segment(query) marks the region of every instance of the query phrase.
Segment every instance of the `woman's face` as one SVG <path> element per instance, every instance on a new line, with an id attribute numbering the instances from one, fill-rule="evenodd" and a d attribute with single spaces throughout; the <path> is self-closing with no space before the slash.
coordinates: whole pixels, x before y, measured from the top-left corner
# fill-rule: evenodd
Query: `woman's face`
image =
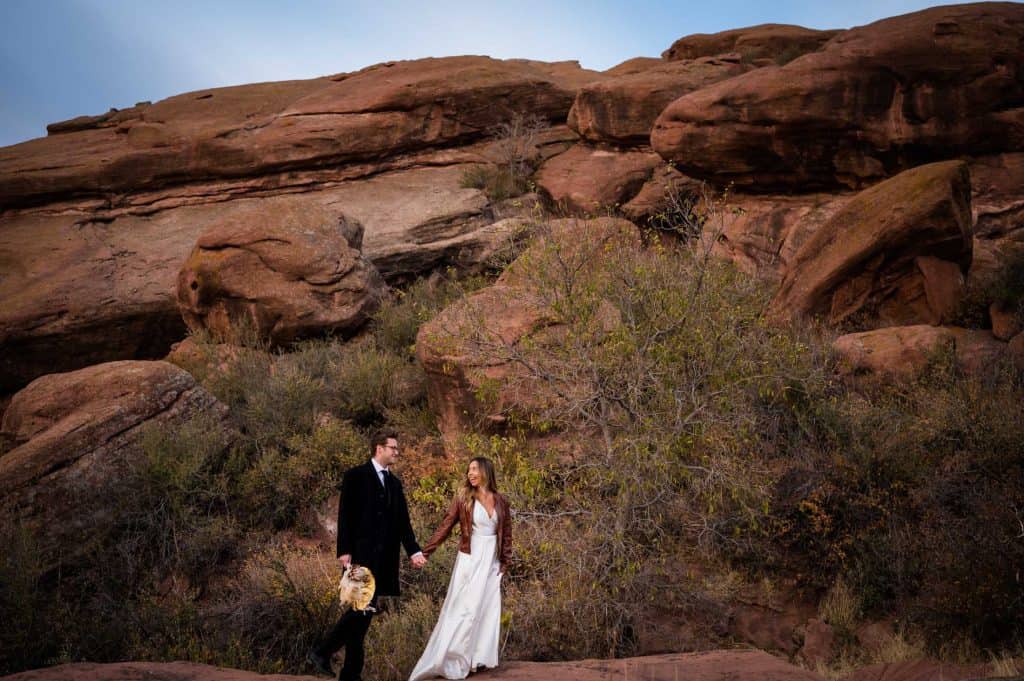
<path id="1" fill-rule="evenodd" d="M 478 462 L 472 461 L 469 465 L 467 473 L 467 477 L 470 484 L 474 487 L 478 486 L 482 477 L 479 468 Z"/>

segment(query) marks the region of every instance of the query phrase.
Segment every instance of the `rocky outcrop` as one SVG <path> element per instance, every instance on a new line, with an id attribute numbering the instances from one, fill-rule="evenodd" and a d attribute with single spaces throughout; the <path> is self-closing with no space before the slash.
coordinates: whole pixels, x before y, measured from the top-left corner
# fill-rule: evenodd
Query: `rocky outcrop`
<path id="1" fill-rule="evenodd" d="M 960 369 L 973 374 L 979 374 L 997 365 L 1009 355 L 1007 344 L 996 339 L 989 331 L 951 327 L 940 327 L 922 324 L 919 325 L 887 327 L 870 331 L 844 335 L 834 340 L 833 347 L 839 361 L 840 370 L 847 374 L 904 378 L 919 374 L 930 362 L 953 360 Z"/>
<path id="2" fill-rule="evenodd" d="M 1024 149 L 1024 87 L 1018 77 L 1024 69 L 1024 6 L 1012 3 L 981 3 L 938 7 L 877 22 L 838 34 L 820 50 L 779 67 L 763 68 L 690 93 L 670 104 L 658 119 L 651 136 L 652 148 L 688 175 L 766 191 L 778 189 L 806 191 L 824 187 L 862 187 L 922 162 Z"/>
<path id="3" fill-rule="evenodd" d="M 1020 191 L 1024 183 L 1024 153 L 1003 153 L 971 160 L 972 206 L 976 236 L 981 239 L 995 240 L 1019 235 L 1024 228 L 1024 192 Z M 1024 241 L 1024 233 L 1019 236 Z"/>
<path id="4" fill-rule="evenodd" d="M 842 31 L 836 30 L 816 30 L 794 25 L 776 24 L 763 24 L 744 28 L 729 30 L 713 34 L 694 34 L 681 38 L 662 54 L 663 59 L 671 61 L 692 59 L 731 52 L 739 53 L 745 61 L 768 60 L 775 63 L 784 63 L 806 53 L 818 50 L 830 39 Z"/>
<path id="5" fill-rule="evenodd" d="M 63 133 L 5 148 L 0 155 L 0 207 L 30 205 L 70 196 L 99 196 L 192 182 L 245 177 L 373 160 L 396 154 L 467 143 L 487 137 L 495 126 L 515 113 L 530 113 L 552 122 L 564 121 L 579 84 L 602 77 L 573 63 L 557 64 L 467 56 L 383 63 L 352 73 L 308 80 L 256 84 L 187 93 L 110 117 L 105 116 L 61 126 Z"/>
<path id="6" fill-rule="evenodd" d="M 658 166 L 663 163 L 660 157 L 649 150 L 634 150 L 622 151 L 577 144 L 568 151 L 549 160 L 540 168 L 535 177 L 537 185 L 556 205 L 571 211 L 597 213 L 613 209 L 626 203 L 636 196 Z"/>
<path id="7" fill-rule="evenodd" d="M 667 105 L 684 94 L 749 71 L 753 66 L 742 63 L 738 54 L 732 54 L 649 66 L 639 72 L 595 82 L 580 88 L 568 117 L 568 125 L 588 141 L 634 146 L 648 143 L 651 130 L 657 117 Z"/>
<path id="8" fill-rule="evenodd" d="M 557 249 L 564 261 L 585 264 L 601 257 L 614 257 L 625 248 L 639 248 L 639 230 L 631 223 L 622 219 L 600 218 L 593 220 L 566 219 L 549 223 L 550 232 L 509 265 L 495 284 L 451 305 L 420 329 L 416 344 L 416 354 L 428 377 L 428 397 L 440 430 L 449 440 L 471 427 L 493 428 L 505 422 L 510 413 L 520 416 L 541 412 L 558 399 L 537 375 L 526 370 L 515 359 L 525 343 L 540 346 L 561 343 L 563 328 L 547 303 L 548 297 L 533 285 L 538 259 L 549 249 Z"/>
<path id="9" fill-rule="evenodd" d="M 87 504 L 80 503 L 85 495 L 107 493 L 129 463 L 137 457 L 146 428 L 152 425 L 177 424 L 199 416 L 210 419 L 210 424 L 225 423 L 228 409 L 195 382 L 191 375 L 168 362 L 124 361 L 96 365 L 73 372 L 42 376 L 15 394 L 4 416 L 0 432 L 12 448 L 0 457 L 0 508 L 9 517 L 36 527 L 40 535 L 58 544 L 65 537 L 84 536 L 94 519 Z M 69 556 L 77 544 L 73 542 L 65 548 Z"/>
<path id="10" fill-rule="evenodd" d="M 500 667 L 487 671 L 487 677 L 500 681 L 539 681 L 554 678 L 570 681 L 605 681 L 609 679 L 642 679 L 654 681 L 673 681 L 683 678 L 694 681 L 822 681 L 821 677 L 760 651 L 750 650 L 721 650 L 700 653 L 670 654 L 611 660 L 584 660 L 568 662 L 530 662 L 502 661 Z M 107 664 L 83 663 L 61 665 L 7 676 L 4 681 L 148 681 L 158 678 L 162 681 L 301 681 L 316 678 L 307 676 L 269 675 L 184 662 L 157 663 L 153 662 L 123 662 Z"/>
<path id="11" fill-rule="evenodd" d="M 51 126 L 51 137 L 0 149 L 0 334 L 0 394 L 10 393 L 40 375 L 118 359 L 156 359 L 186 333 L 175 299 L 177 274 L 202 231 L 240 209 L 273 214 L 292 199 L 306 201 L 311 211 L 328 205 L 365 225 L 364 253 L 389 281 L 400 281 L 444 265 L 473 268 L 508 236 L 495 222 L 529 210 L 530 201 L 490 203 L 480 190 L 460 186 L 466 171 L 491 159 L 496 125 L 520 113 L 555 122 L 564 121 L 579 86 L 602 76 L 575 64 L 460 57 L 383 64 L 354 73 L 309 80 L 214 89 Z M 576 135 L 558 124 L 537 135 L 542 158 L 563 148 Z"/>
<path id="12" fill-rule="evenodd" d="M 159 210 L 141 205 L 100 219 L 84 209 L 25 213 L 0 218 L 0 349 L 0 393 L 18 389 L 39 375 L 119 359 L 153 359 L 161 357 L 187 332 L 176 303 L 177 275 L 204 230 L 239 213 L 270 216 L 293 210 L 335 210 L 354 218 L 364 226 L 363 253 L 388 280 L 395 281 L 448 265 L 471 269 L 508 241 L 512 224 L 501 219 L 530 211 L 530 201 L 491 205 L 480 190 L 460 187 L 462 175 L 485 149 L 435 157 L 438 166 L 399 170 L 360 180 L 323 182 L 298 193 L 257 191 L 232 198 L 233 190 L 207 186 L 208 194 L 180 196 Z"/>
<path id="13" fill-rule="evenodd" d="M 241 327 L 250 330 L 259 339 L 276 345 L 323 332 L 350 334 L 360 327 L 378 307 L 386 287 L 380 274 L 362 255 L 363 224 L 336 211 L 294 200 L 278 202 L 273 212 L 258 204 L 241 207 L 204 230 L 178 275 L 177 299 L 183 318 L 193 331 L 206 330 L 219 341 L 232 342 Z"/>
<path id="14" fill-rule="evenodd" d="M 964 293 L 963 275 L 971 262 L 970 186 L 966 164 L 953 161 L 920 166 L 858 194 L 802 244 L 788 265 L 785 276 L 771 303 L 771 313 L 778 318 L 800 315 L 823 315 L 832 323 L 859 326 L 925 323 L 936 324 L 950 321 Z"/>

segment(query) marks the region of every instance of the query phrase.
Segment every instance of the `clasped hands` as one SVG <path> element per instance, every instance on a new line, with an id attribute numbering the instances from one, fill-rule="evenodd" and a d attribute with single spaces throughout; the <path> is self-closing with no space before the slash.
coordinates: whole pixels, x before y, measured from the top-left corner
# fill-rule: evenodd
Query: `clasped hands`
<path id="1" fill-rule="evenodd" d="M 427 562 L 427 558 L 422 553 L 418 553 L 410 558 L 413 567 L 420 570 Z M 351 563 L 352 558 L 351 554 L 344 554 L 338 557 L 342 567 L 348 567 Z"/>

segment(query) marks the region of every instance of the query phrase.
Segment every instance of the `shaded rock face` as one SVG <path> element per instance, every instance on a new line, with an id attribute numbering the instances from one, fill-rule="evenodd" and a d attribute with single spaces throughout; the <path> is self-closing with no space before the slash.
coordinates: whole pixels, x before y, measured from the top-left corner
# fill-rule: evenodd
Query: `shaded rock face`
<path id="1" fill-rule="evenodd" d="M 179 423 L 202 414 L 215 423 L 225 421 L 228 409 L 195 382 L 189 373 L 167 362 L 123 361 L 96 365 L 73 372 L 41 376 L 15 395 L 5 413 L 0 433 L 13 448 L 0 457 L 0 507 L 9 517 L 37 525 L 41 535 L 55 542 L 86 531 L 93 519 L 78 502 L 82 495 L 110 489 L 127 464 L 137 456 L 146 424 Z"/>
<path id="2" fill-rule="evenodd" d="M 1008 356 L 1007 344 L 996 339 L 989 331 L 926 325 L 919 325 L 887 327 L 870 331 L 844 335 L 834 341 L 833 346 L 843 372 L 852 375 L 868 375 L 892 378 L 906 378 L 918 374 L 932 361 L 947 356 L 953 358 L 958 367 L 969 373 L 979 374 L 992 367 Z"/>
<path id="3" fill-rule="evenodd" d="M 765 68 L 689 93 L 669 105 L 657 120 L 651 138 L 652 147 L 686 174 L 763 191 L 792 188 L 801 191 L 823 187 L 861 187 L 917 164 L 962 156 L 1024 149 L 1024 54 L 1019 47 L 1024 36 L 1024 6 L 1012 3 L 980 3 L 935 8 L 880 21 L 839 34 L 821 49 L 782 66 Z"/>
<path id="4" fill-rule="evenodd" d="M 783 195 L 733 195 L 719 220 L 705 225 L 703 236 L 715 256 L 731 261 L 744 272 L 775 282 L 781 281 L 789 264 L 803 244 L 849 202 L 853 195 L 817 193 L 793 196 Z"/>
<path id="5" fill-rule="evenodd" d="M 385 287 L 381 274 L 360 254 L 364 227 L 357 221 L 325 208 L 317 208 L 300 201 L 278 202 L 275 212 L 260 204 L 243 206 L 205 230 L 178 275 L 177 300 L 183 317 L 192 331 L 207 330 L 220 341 L 233 340 L 240 325 L 249 328 L 260 338 L 276 345 L 321 332 L 352 333 L 361 326 L 378 307 Z"/>
<path id="6" fill-rule="evenodd" d="M 601 77 L 572 63 L 557 64 L 468 56 L 385 63 L 347 74 L 308 80 L 257 84 L 187 93 L 116 115 L 59 126 L 63 133 L 5 148 L 0 155 L 0 208 L 36 204 L 58 197 L 96 195 L 198 181 L 241 177 L 376 159 L 386 155 L 465 143 L 486 137 L 495 126 L 515 112 L 529 112 L 549 121 L 564 121 L 579 84 Z"/>
<path id="7" fill-rule="evenodd" d="M 739 55 L 724 55 L 679 62 L 670 62 L 648 67 L 638 72 L 592 83 L 579 90 L 568 118 L 568 125 L 586 140 L 624 145 L 647 144 L 654 122 L 665 107 L 680 96 L 709 85 L 744 73 L 752 69 L 752 65 L 741 63 Z"/>
<path id="8" fill-rule="evenodd" d="M 920 166 L 858 194 L 803 243 L 793 258 L 769 309 L 777 319 L 797 315 L 823 315 L 833 324 L 861 326 L 924 323 L 936 324 L 951 320 L 964 293 L 963 275 L 970 264 L 972 251 L 969 178 L 965 163 L 954 161 Z"/>
<path id="9" fill-rule="evenodd" d="M 551 405 L 556 398 L 540 380 L 524 372 L 521 366 L 509 359 L 527 342 L 537 346 L 560 343 L 563 329 L 545 302 L 545 297 L 530 286 L 530 274 L 538 250 L 545 247 L 542 243 L 531 247 L 508 267 L 495 284 L 451 305 L 419 330 L 416 345 L 416 354 L 428 377 L 428 398 L 440 431 L 450 441 L 471 427 L 493 428 L 503 423 L 508 413 L 536 413 Z M 586 258 L 589 253 L 622 253 L 621 248 L 638 248 L 641 244 L 636 226 L 623 219 L 601 218 L 593 220 L 568 219 L 549 222 L 551 233 L 545 237 L 557 244 L 566 259 Z"/>
<path id="10" fill-rule="evenodd" d="M 788 61 L 800 55 L 818 50 L 830 39 L 842 31 L 836 30 L 815 30 L 794 25 L 774 24 L 764 24 L 755 26 L 725 31 L 713 34 L 694 34 L 681 38 L 662 54 L 663 59 L 671 61 L 686 60 L 736 51 L 749 61 L 764 59 L 780 62 Z"/>

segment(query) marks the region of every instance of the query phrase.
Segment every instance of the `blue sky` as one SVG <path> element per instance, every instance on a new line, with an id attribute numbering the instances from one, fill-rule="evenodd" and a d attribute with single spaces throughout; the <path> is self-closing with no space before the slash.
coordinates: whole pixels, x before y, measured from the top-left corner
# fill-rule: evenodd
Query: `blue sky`
<path id="1" fill-rule="evenodd" d="M 382 61 L 463 54 L 485 54 L 498 58 L 520 57 L 552 61 L 576 58 L 584 67 L 602 70 L 634 56 L 657 56 L 679 37 L 765 23 L 791 23 L 816 28 L 845 28 L 938 4 L 917 0 L 859 0 L 855 2 L 819 0 L 626 2 L 559 0 L 390 2 L 359 3 L 335 0 L 0 0 L 0 147 L 43 135 L 47 123 L 205 88 L 265 81 L 306 78 L 356 69 Z"/>

